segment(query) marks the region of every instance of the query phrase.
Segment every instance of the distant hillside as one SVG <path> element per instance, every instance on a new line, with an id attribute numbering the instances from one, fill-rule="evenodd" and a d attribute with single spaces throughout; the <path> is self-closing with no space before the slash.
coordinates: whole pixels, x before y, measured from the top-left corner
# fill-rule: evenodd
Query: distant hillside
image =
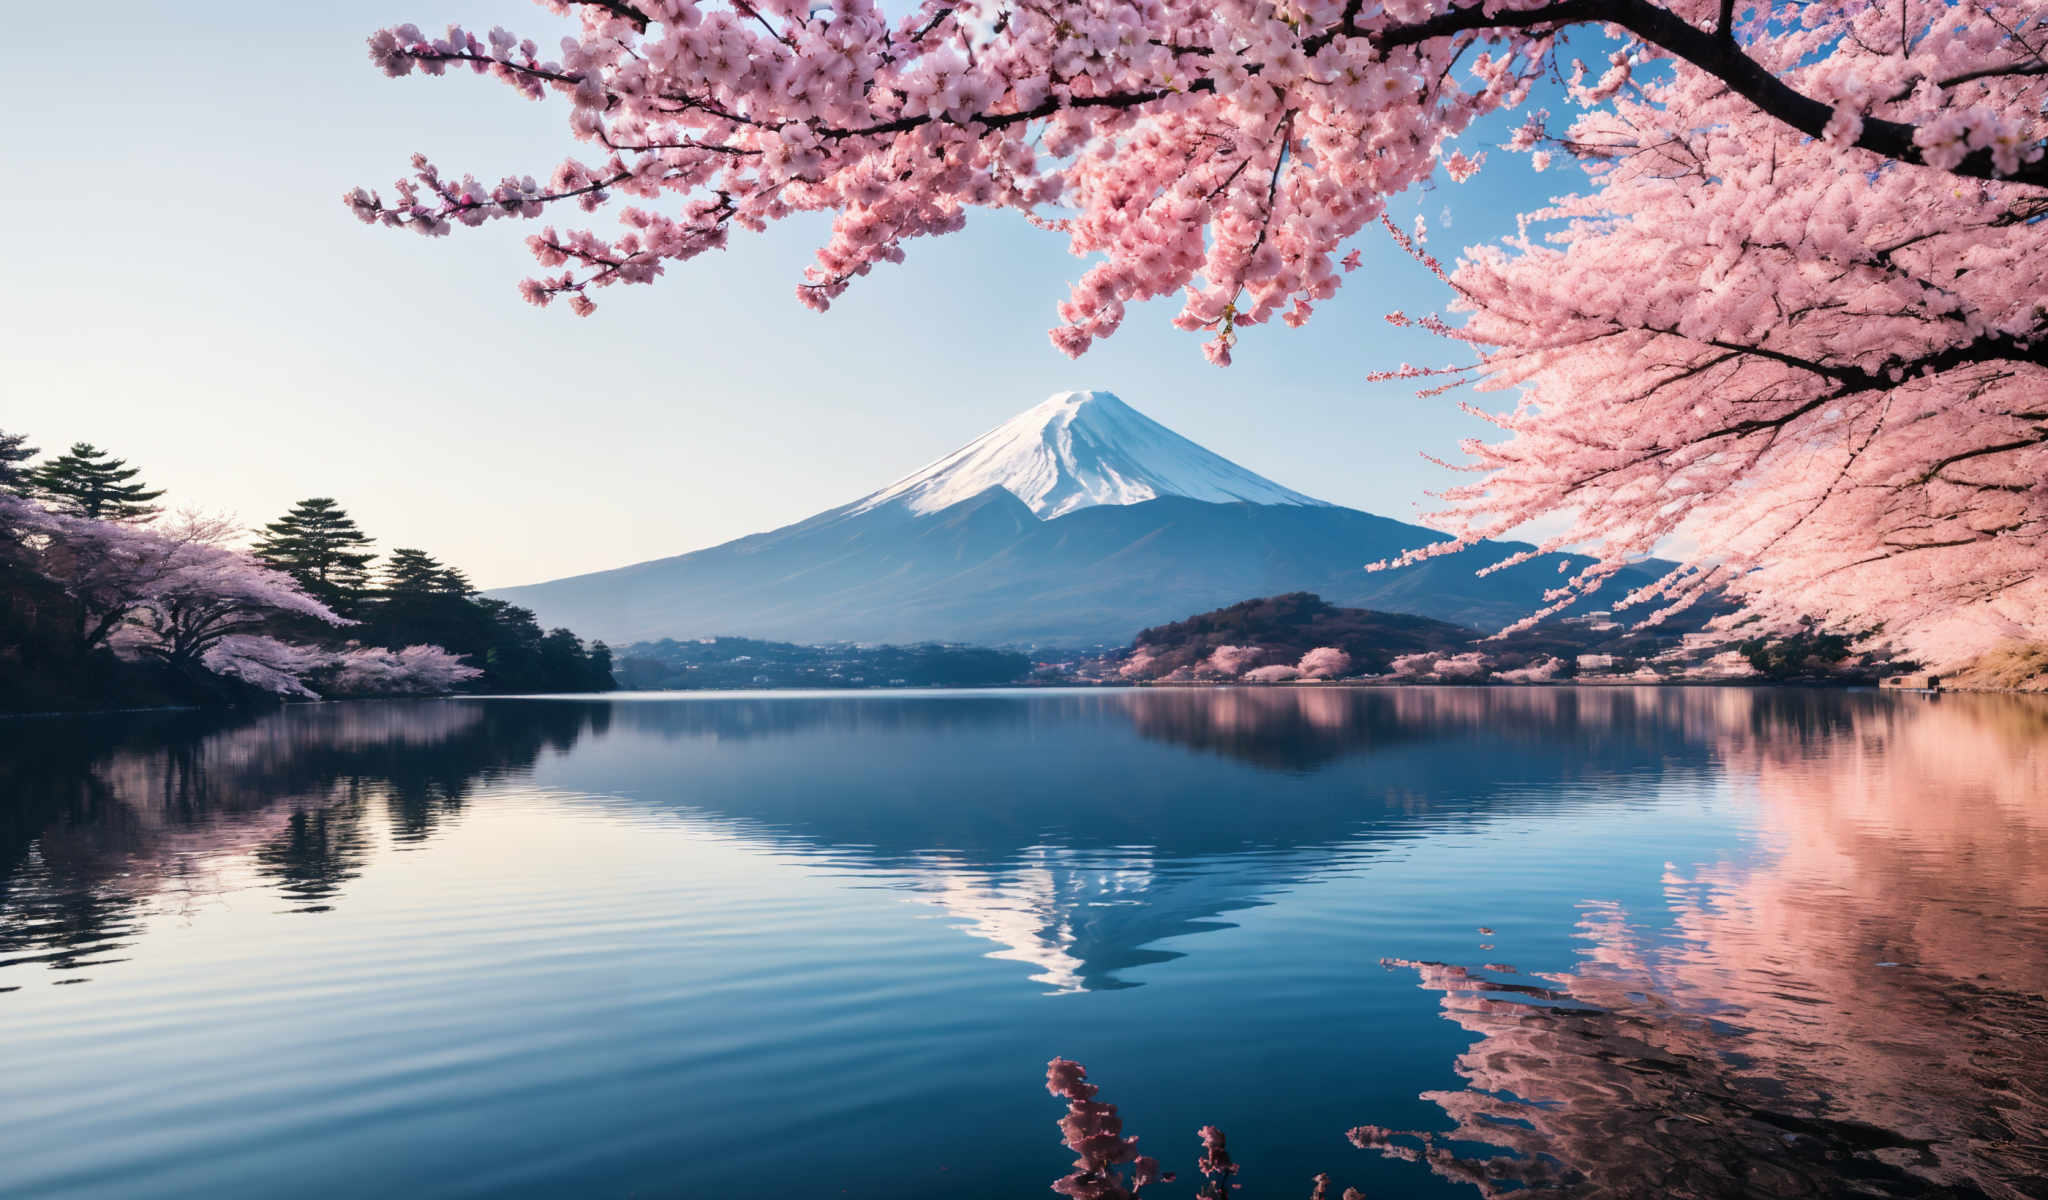
<path id="1" fill-rule="evenodd" d="M 975 647 L 931 644 L 911 646 L 813 646 L 735 637 L 683 641 L 669 639 L 632 645 L 622 652 L 617 674 L 622 686 L 635 690 L 786 688 L 848 688 L 908 686 L 986 687 L 1023 681 L 1033 666 L 1023 654 Z"/>
<path id="2" fill-rule="evenodd" d="M 1470 626 L 1402 613 L 1333 605 L 1312 592 L 1293 592 L 1242 602 L 1139 632 L 1128 655 L 1101 660 L 1109 675 L 1136 680 L 1235 677 L 1252 668 L 1298 663 L 1312 648 L 1335 647 L 1350 658 L 1344 675 L 1386 674 L 1395 658 L 1408 654 L 1483 652 L 1494 670 L 1508 671 L 1553 657 L 1570 664 L 1579 654 L 1600 653 L 1641 661 L 1678 646 L 1683 635 L 1697 630 L 1726 605 L 1701 604 L 1651 629 L 1638 630 L 1598 614 L 1562 622 L 1547 622 L 1531 630 L 1497 640 Z M 1219 648 L 1231 646 L 1234 669 L 1218 672 L 1210 661 Z"/>
<path id="3" fill-rule="evenodd" d="M 1473 628 L 1420 616 L 1333 606 L 1312 593 L 1298 592 L 1246 601 L 1139 632 L 1133 648 L 1151 659 L 1143 677 L 1158 678 L 1203 664 L 1220 646 L 1255 647 L 1260 652 L 1255 662 L 1294 663 L 1311 649 L 1334 646 L 1350 656 L 1352 673 L 1375 674 L 1386 672 L 1392 659 L 1408 653 L 1464 650 L 1484 635 Z"/>
<path id="4" fill-rule="evenodd" d="M 795 643 L 958 643 L 1048 648 L 1115 647 L 1137 628 L 1251 597 L 1306 590 L 1340 603 L 1497 629 L 1528 614 L 1585 558 L 1548 555 L 1482 576 L 1477 571 L 1530 547 L 1494 542 L 1390 571 L 1369 572 L 1366 565 L 1445 540 L 1444 533 L 1316 500 L 1242 468 L 1189 441 L 1106 392 L 1061 393 L 932 465 L 867 496 L 788 526 L 690 553 L 492 594 L 611 644 L 734 633 Z M 1656 580 L 1668 564 L 1630 565 L 1607 585 L 1616 596 Z"/>

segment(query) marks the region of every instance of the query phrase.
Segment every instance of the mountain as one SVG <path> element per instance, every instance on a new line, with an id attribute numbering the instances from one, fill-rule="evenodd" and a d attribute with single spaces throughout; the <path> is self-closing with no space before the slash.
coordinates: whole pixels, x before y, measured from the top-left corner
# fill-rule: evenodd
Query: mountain
<path id="1" fill-rule="evenodd" d="M 1056 395 L 929 466 L 849 506 L 850 513 L 865 513 L 896 503 L 921 516 L 937 513 L 998 487 L 1009 493 L 1043 521 L 1085 508 L 1105 505 L 1128 506 L 1167 496 L 1218 504 L 1238 503 L 1330 507 L 1324 502 L 1293 491 L 1228 461 L 1141 414 L 1110 392 L 1070 391 Z"/>
<path id="2" fill-rule="evenodd" d="M 1524 616 L 1559 579 L 1559 555 L 1545 557 L 1481 578 L 1476 570 L 1526 547 L 1500 542 L 1396 571 L 1367 573 L 1364 564 L 1444 539 L 1442 533 L 1313 499 L 1251 472 L 1176 434 L 1105 391 L 1059 393 L 941 460 L 865 497 L 795 524 L 675 557 L 490 593 L 534 610 L 544 622 L 615 642 L 732 635 L 791 641 L 956 642 L 1074 646 L 1126 643 L 1137 630 L 1253 597 L 1307 590 L 1337 605 L 1418 614 L 1486 630 Z M 1626 589 L 1651 577 L 1640 568 L 1609 585 Z"/>

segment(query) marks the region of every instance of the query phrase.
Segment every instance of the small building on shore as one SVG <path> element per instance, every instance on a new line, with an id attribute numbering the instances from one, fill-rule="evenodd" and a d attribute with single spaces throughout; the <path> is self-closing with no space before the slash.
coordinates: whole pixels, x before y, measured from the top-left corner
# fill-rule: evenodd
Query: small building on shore
<path id="1" fill-rule="evenodd" d="M 1885 689 L 1936 691 L 1940 689 L 1940 676 L 1928 673 L 1895 675 L 1880 679 L 1880 687 Z"/>

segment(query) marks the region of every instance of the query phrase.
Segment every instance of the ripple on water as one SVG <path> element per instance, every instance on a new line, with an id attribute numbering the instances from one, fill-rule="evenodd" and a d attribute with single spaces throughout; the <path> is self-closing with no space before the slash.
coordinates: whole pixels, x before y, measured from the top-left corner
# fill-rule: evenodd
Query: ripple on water
<path id="1" fill-rule="evenodd" d="M 0 833 L 0 984 L 11 1103 L 0 1133 L 0 1192 L 58 1196 L 784 1194 L 1037 1196 L 1065 1167 L 1037 1074 L 1054 1053 L 1086 1060 L 1150 1150 L 1180 1159 L 1201 1122 L 1225 1126 L 1257 1195 L 1324 1169 L 1371 1194 L 1463 1196 L 1541 1177 L 1559 1196 L 1841 1193 L 2029 1195 L 2042 1176 L 2048 1051 L 2048 710 L 2023 703 L 1790 693 L 1381 689 L 1011 697 L 821 697 L 312 706 L 243 725 L 52 735 L 0 746 L 0 790 L 17 808 Z"/>

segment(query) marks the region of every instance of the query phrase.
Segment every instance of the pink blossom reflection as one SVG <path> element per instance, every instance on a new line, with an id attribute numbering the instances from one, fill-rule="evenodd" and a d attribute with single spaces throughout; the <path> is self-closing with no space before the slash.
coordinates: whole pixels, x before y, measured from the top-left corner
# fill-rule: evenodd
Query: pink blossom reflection
<path id="1" fill-rule="evenodd" d="M 1618 905 L 1592 897 L 1582 907 L 1580 960 L 1571 970 L 1529 978 L 1507 975 L 1504 964 L 1397 963 L 1439 994 L 1444 1015 L 1477 1037 L 1455 1065 L 1465 1087 L 1426 1095 L 1450 1118 L 1450 1130 L 1400 1132 L 1369 1125 L 1351 1131 L 1354 1143 L 1476 1185 L 1482 1195 L 1641 1196 L 1975 1195 L 2039 1198 L 2048 1175 L 2048 804 L 2048 707 L 2029 698 L 1961 696 L 1843 706 L 1844 720 L 1808 728 L 1764 692 L 1724 692 L 1703 706 L 1720 756 L 1752 794 L 1767 852 L 1758 863 L 1718 862 L 1668 871 L 1663 885 L 1673 927 L 1652 934 Z"/>

